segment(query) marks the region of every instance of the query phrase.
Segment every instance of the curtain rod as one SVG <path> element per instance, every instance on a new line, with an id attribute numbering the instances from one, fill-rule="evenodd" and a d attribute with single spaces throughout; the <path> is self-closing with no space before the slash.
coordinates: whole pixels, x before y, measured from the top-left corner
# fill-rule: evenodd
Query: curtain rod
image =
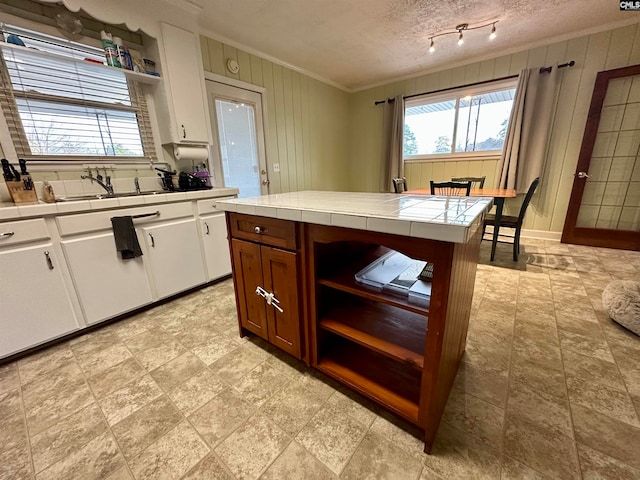
<path id="1" fill-rule="evenodd" d="M 436 90 L 435 91 L 423 92 L 415 94 L 403 96 L 403 99 L 411 98 L 428 94 L 433 94 L 461 88 L 474 86 L 506 80 L 517 78 L 520 75 L 516 74 L 517 75 L 512 75 L 488 80 L 476 82 L 464 85 Z M 571 67 L 575 65 L 575 61 L 572 60 L 566 63 L 558 65 L 557 68 Z M 553 66 L 539 68 L 539 73 L 551 73 Z M 374 105 L 394 102 L 394 98 L 390 98 L 386 100 L 376 101 L 375 100 Z"/>

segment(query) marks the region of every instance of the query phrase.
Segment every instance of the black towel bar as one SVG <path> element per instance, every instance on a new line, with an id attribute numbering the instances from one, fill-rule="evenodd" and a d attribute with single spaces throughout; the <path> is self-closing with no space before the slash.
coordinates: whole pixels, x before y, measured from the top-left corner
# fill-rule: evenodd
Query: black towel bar
<path id="1" fill-rule="evenodd" d="M 132 216 L 133 219 L 135 219 L 153 216 L 158 216 L 160 215 L 160 211 L 155 211 L 157 212 L 143 214 L 135 215 Z"/>

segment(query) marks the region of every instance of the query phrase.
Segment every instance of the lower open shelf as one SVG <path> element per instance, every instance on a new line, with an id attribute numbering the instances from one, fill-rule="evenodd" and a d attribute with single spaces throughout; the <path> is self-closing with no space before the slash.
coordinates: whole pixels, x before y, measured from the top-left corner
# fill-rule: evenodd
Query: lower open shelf
<path id="1" fill-rule="evenodd" d="M 334 335 L 328 335 L 325 339 L 324 346 L 318 362 L 317 368 L 327 374 L 386 407 L 413 423 L 417 423 L 420 396 L 421 372 L 390 359 L 373 351 Z"/>

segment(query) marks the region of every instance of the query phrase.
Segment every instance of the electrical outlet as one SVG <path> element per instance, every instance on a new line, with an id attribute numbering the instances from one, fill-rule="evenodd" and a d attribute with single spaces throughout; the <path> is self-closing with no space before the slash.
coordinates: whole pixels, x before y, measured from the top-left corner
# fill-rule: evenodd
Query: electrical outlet
<path id="1" fill-rule="evenodd" d="M 274 163 L 273 166 L 273 171 L 276 173 L 280 172 L 280 167 L 279 163 Z"/>

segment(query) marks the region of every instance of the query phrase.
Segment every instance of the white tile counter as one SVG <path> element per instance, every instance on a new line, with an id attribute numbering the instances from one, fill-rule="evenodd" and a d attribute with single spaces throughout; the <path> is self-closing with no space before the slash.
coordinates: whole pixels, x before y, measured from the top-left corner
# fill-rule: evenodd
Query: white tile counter
<path id="1" fill-rule="evenodd" d="M 48 215 L 54 215 L 128 207 L 143 205 L 168 203 L 182 201 L 233 196 L 238 194 L 238 188 L 212 188 L 214 189 L 185 192 L 171 192 L 97 199 L 48 203 L 17 205 L 12 202 L 0 202 L 0 221 L 5 220 L 40 217 Z"/>
<path id="2" fill-rule="evenodd" d="M 484 215 L 492 205 L 493 199 L 482 197 L 449 197 L 439 196 L 377 193 L 316 191 L 302 191 L 256 197 L 221 200 L 216 203 L 218 210 L 326 225 L 343 227 L 458 243 L 466 243 L 475 231 L 481 227 Z"/>

